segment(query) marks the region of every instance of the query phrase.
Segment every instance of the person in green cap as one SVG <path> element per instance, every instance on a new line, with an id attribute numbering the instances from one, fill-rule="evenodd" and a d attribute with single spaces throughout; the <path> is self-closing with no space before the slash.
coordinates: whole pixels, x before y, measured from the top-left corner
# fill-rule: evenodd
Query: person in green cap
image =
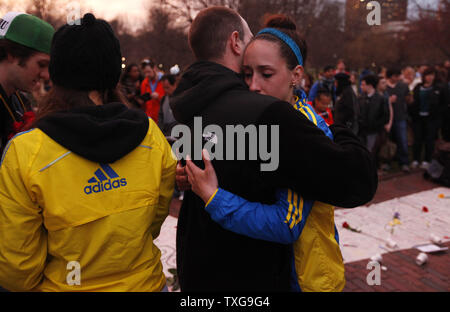
<path id="1" fill-rule="evenodd" d="M 20 91 L 31 92 L 33 88 L 37 86 L 41 79 L 48 80 L 49 78 L 48 68 L 50 59 L 50 48 L 52 39 L 54 32 L 54 28 L 46 22 L 34 16 L 25 13 L 9 12 L 0 19 L 0 153 L 1 155 L 9 139 L 24 128 L 25 125 L 33 120 L 34 115 L 27 107 L 24 97 L 20 95 Z"/>

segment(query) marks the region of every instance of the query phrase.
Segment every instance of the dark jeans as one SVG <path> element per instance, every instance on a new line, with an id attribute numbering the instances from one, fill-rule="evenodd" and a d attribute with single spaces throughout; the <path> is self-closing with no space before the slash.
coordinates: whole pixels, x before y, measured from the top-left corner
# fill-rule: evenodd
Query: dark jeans
<path id="1" fill-rule="evenodd" d="M 392 128 L 392 133 L 394 137 L 395 141 L 397 145 L 397 153 L 396 157 L 399 162 L 400 165 L 409 165 L 408 149 L 407 134 L 407 122 L 408 121 L 405 120 L 401 121 L 397 121 L 393 123 Z"/>
<path id="2" fill-rule="evenodd" d="M 414 136 L 413 152 L 414 160 L 420 161 L 423 147 L 425 147 L 425 156 L 424 161 L 431 162 L 432 156 L 434 149 L 438 127 L 439 127 L 438 121 L 432 119 L 428 116 L 424 116 L 413 119 L 412 125 Z"/>
<path id="3" fill-rule="evenodd" d="M 373 146 L 371 150 L 369 150 L 373 155 L 375 159 L 377 166 L 378 169 L 380 167 L 381 161 L 379 155 L 380 151 L 382 147 L 386 142 L 388 138 L 388 134 L 384 128 L 383 129 L 379 131 L 376 135 L 376 139 Z"/>

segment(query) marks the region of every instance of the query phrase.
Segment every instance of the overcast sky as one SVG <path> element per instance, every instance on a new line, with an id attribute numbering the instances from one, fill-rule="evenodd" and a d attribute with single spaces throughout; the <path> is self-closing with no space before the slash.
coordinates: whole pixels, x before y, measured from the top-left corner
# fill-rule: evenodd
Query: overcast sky
<path id="1" fill-rule="evenodd" d="M 144 4 L 148 5 L 148 3 L 155 2 L 159 2 L 159 0 L 125 0 L 127 1 L 119 0 L 84 0 L 87 6 L 91 6 L 95 10 L 101 11 L 107 17 L 113 17 L 119 14 L 124 14 L 133 17 L 143 18 L 144 16 L 145 10 L 143 10 Z M 432 8 L 436 8 L 439 1 L 437 0 L 409 0 L 409 14 L 413 14 L 416 1 L 419 5 L 430 6 Z M 343 3 L 346 1 L 344 0 L 334 0 Z"/>
<path id="2" fill-rule="evenodd" d="M 132 22 L 136 18 L 140 20 L 144 19 L 146 11 L 144 5 L 148 6 L 148 4 L 155 1 L 157 2 L 160 0 L 128 0 L 124 1 L 120 0 L 84 0 L 87 6 L 90 6 L 94 11 L 98 11 L 98 14 L 102 14 L 106 18 L 112 18 L 118 14 L 130 17 Z M 409 0 L 409 5 L 408 12 L 409 16 L 414 16 L 415 2 L 422 6 L 429 6 L 432 8 L 436 8 L 439 1 L 437 0 Z M 340 2 L 345 3 L 345 0 L 334 0 Z"/>
<path id="3" fill-rule="evenodd" d="M 142 23 L 145 18 L 146 18 L 149 6 L 151 2 L 155 2 L 155 0 L 83 0 L 85 4 L 82 7 L 82 11 L 84 11 L 84 6 L 88 7 L 85 11 L 89 10 L 89 6 L 93 10 L 95 14 L 100 16 L 106 19 L 112 19 L 118 15 L 126 19 L 131 23 Z"/>
<path id="4" fill-rule="evenodd" d="M 89 11 L 93 11 L 96 16 L 106 19 L 112 19 L 117 16 L 119 16 L 132 25 L 135 25 L 134 29 L 143 23 L 147 15 L 148 9 L 151 4 L 160 1 L 158 0 L 81 0 L 82 5 L 81 8 L 83 14 Z M 429 6 L 434 9 L 436 8 L 439 1 L 437 0 L 409 0 L 408 16 L 415 17 L 415 4 L 416 2 L 422 6 Z M 29 0 L 6 0 L 6 2 L 14 3 L 16 6 L 16 10 L 24 11 L 25 3 Z M 334 0 L 344 4 L 345 0 Z M 64 0 L 60 3 L 66 3 L 70 0 Z"/>

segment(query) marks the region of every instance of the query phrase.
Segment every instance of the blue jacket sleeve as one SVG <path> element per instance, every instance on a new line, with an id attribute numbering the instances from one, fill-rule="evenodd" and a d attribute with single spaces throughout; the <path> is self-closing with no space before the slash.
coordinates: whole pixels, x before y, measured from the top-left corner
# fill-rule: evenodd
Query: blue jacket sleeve
<path id="1" fill-rule="evenodd" d="M 312 201 L 305 201 L 294 192 L 288 189 L 277 191 L 277 202 L 272 205 L 264 204 L 256 202 L 250 202 L 234 194 L 219 188 L 212 199 L 208 202 L 205 208 L 213 220 L 229 231 L 257 239 L 286 244 L 290 244 L 297 240 L 301 233 L 304 223 L 302 222 L 303 210 L 305 206 L 312 205 Z"/>
<path id="2" fill-rule="evenodd" d="M 317 90 L 318 92 L 319 85 L 319 81 L 316 81 L 312 86 L 309 92 L 308 97 L 308 101 L 312 102 L 313 103 L 316 96 Z"/>

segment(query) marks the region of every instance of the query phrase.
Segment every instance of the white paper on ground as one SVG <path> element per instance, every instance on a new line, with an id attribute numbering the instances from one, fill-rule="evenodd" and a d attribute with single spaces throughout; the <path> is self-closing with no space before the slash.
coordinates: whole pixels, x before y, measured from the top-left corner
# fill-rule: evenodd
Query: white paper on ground
<path id="1" fill-rule="evenodd" d="M 416 246 L 414 247 L 422 252 L 426 253 L 430 253 L 442 251 L 448 250 L 448 247 L 441 247 L 437 245 L 433 244 L 424 244 L 426 245 L 422 245 Z"/>

